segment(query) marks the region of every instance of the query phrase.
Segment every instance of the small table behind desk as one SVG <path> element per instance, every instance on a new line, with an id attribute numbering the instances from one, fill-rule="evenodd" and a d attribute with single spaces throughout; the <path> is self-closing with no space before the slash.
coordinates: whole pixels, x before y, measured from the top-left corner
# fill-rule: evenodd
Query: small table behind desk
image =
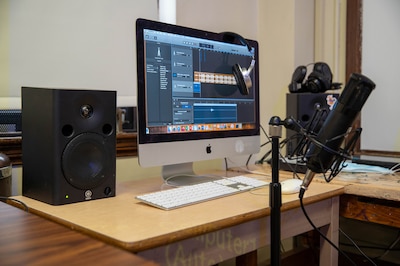
<path id="1" fill-rule="evenodd" d="M 135 195 L 161 190 L 161 179 L 156 178 L 136 181 L 130 181 L 117 184 L 117 197 L 60 206 L 53 206 L 22 196 L 14 197 L 28 204 L 32 212 L 97 238 L 135 253 L 142 257 L 150 259 L 164 265 L 211 265 L 235 257 L 245 258 L 250 255 L 250 261 L 254 261 L 254 254 L 258 248 L 268 245 L 270 241 L 270 227 L 269 188 L 264 188 L 169 211 L 162 210 L 140 203 L 135 199 Z M 338 240 L 338 227 L 339 197 L 343 192 L 343 186 L 316 183 L 307 192 L 304 199 L 307 211 L 317 227 L 322 227 L 327 237 L 337 244 Z M 283 195 L 283 202 L 281 219 L 282 239 L 290 237 L 312 230 L 299 207 L 298 195 Z M 337 265 L 338 259 L 337 252 L 329 245 L 321 245 L 321 265 Z"/>
<path id="2" fill-rule="evenodd" d="M 350 173 L 342 172 L 330 183 L 334 184 L 343 185 L 345 190 L 345 195 L 341 196 L 340 205 L 340 212 L 341 216 L 362 221 L 369 222 L 400 228 L 400 172 L 392 175 L 386 175 L 375 173 Z M 316 180 L 323 182 L 322 177 L 320 177 Z"/>
<path id="3" fill-rule="evenodd" d="M 0 264 L 3 265 L 93 265 L 101 263 L 101 265 L 157 265 L 118 248 L 111 246 L 65 227 L 32 214 L 23 211 L 0 201 Z"/>

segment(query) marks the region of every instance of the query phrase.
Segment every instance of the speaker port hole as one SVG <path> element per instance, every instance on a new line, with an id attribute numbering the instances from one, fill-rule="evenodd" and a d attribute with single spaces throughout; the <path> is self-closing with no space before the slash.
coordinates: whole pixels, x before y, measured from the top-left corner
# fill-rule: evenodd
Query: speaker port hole
<path id="1" fill-rule="evenodd" d="M 110 187 L 106 187 L 104 190 L 104 194 L 107 196 L 111 195 L 112 190 L 111 189 Z"/>
<path id="2" fill-rule="evenodd" d="M 302 115 L 301 120 L 304 122 L 308 122 L 310 120 L 310 116 L 306 114 L 304 115 Z"/>
<path id="3" fill-rule="evenodd" d="M 113 127 L 109 124 L 104 124 L 102 130 L 103 130 L 103 134 L 108 135 L 110 135 L 113 131 Z"/>
<path id="4" fill-rule="evenodd" d="M 62 132 L 63 136 L 67 137 L 71 137 L 73 135 L 74 131 L 72 126 L 70 125 L 64 125 L 62 128 Z"/>

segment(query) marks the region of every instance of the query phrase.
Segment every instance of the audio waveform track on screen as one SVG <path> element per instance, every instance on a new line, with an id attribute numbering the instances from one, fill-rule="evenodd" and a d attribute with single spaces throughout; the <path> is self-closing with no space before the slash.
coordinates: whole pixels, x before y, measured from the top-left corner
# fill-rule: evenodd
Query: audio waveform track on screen
<path id="1" fill-rule="evenodd" d="M 209 83 L 216 84 L 235 85 L 236 85 L 236 81 L 233 74 L 215 73 L 205 72 L 201 72 L 195 71 L 194 74 L 194 82 Z"/>

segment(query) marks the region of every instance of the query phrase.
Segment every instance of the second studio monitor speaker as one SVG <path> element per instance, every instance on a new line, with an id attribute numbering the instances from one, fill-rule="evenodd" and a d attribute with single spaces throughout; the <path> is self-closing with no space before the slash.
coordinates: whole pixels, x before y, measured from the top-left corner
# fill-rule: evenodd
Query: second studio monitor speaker
<path id="1" fill-rule="evenodd" d="M 306 128 L 309 133 L 318 133 L 327 115 L 334 105 L 339 94 L 335 93 L 288 93 L 286 101 L 287 105 L 286 111 L 286 115 L 295 118 L 300 123 L 302 127 Z M 288 129 L 286 132 L 287 142 L 286 144 L 288 157 L 300 155 L 304 155 L 304 150 L 297 150 L 301 144 L 302 135 Z"/>
<path id="2" fill-rule="evenodd" d="M 23 195 L 54 205 L 60 205 L 115 196 L 116 148 L 116 91 L 57 89 L 23 87 L 21 92 L 22 98 L 22 158 L 23 164 L 22 191 Z"/>

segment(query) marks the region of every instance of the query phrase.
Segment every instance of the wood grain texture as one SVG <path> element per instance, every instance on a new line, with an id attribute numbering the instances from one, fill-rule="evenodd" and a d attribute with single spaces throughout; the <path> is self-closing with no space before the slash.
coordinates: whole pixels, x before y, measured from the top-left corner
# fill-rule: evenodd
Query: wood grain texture
<path id="1" fill-rule="evenodd" d="M 347 3 L 346 25 L 346 81 L 349 79 L 352 73 L 361 73 L 362 41 L 362 0 L 348 0 Z M 359 114 L 354 123 L 354 128 L 358 128 L 361 127 L 361 119 Z M 357 142 L 354 151 L 356 153 L 360 153 L 360 142 Z"/>
<path id="2" fill-rule="evenodd" d="M 0 265 L 92 265 L 96 264 L 100 265 L 157 265 L 133 254 L 109 245 L 72 230 L 60 225 L 1 202 L 0 203 Z"/>
<path id="3" fill-rule="evenodd" d="M 253 192 L 247 192 L 170 211 L 164 211 L 144 204 L 135 199 L 136 195 L 157 191 L 161 189 L 162 182 L 159 177 L 140 180 L 124 182 L 117 184 L 117 197 L 60 206 L 53 206 L 22 196 L 15 197 L 30 206 L 32 211 L 42 216 L 58 222 L 72 228 L 136 253 L 140 251 L 208 233 L 271 215 L 268 201 L 269 195 L 268 187 L 259 189 Z M 305 195 L 304 203 L 309 204 L 343 194 L 343 186 L 321 184 L 315 184 Z M 294 209 L 299 207 L 298 194 L 283 195 L 283 202 L 282 211 Z M 236 172 L 231 175 L 238 175 Z M 258 176 L 257 178 L 266 178 Z"/>
<path id="4" fill-rule="evenodd" d="M 358 220 L 362 221 L 369 222 L 400 228 L 400 201 L 390 201 L 357 196 L 353 195 L 342 195 L 340 199 L 340 215 L 344 217 Z"/>
<path id="5" fill-rule="evenodd" d="M 393 175 L 389 174 L 385 175 L 377 173 L 346 173 L 342 172 L 329 183 L 343 185 L 345 193 L 346 194 L 361 196 L 377 199 L 387 200 L 392 201 L 400 201 L 400 173 L 394 174 Z M 322 176 L 318 176 L 314 178 L 314 182 L 321 182 L 326 183 Z"/>

